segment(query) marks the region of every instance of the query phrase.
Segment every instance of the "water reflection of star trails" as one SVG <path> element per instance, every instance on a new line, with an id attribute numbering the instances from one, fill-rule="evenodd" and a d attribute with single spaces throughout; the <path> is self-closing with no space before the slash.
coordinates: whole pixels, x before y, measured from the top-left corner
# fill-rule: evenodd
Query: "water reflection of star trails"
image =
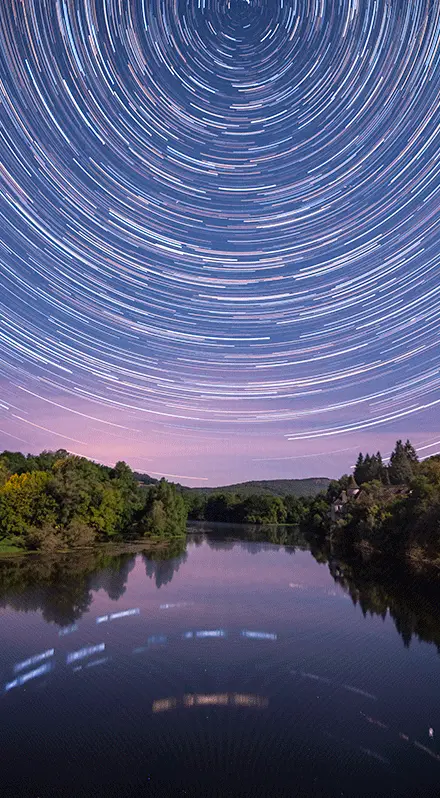
<path id="1" fill-rule="evenodd" d="M 56 650 L 52 648 L 43 652 L 39 654 L 34 655 L 25 660 L 15 664 L 13 669 L 14 673 L 18 673 L 23 670 L 24 670 L 30 666 L 38 663 L 53 657 Z"/>
<path id="2" fill-rule="evenodd" d="M 376 701 L 378 700 L 376 696 L 369 692 L 361 688 L 351 685 L 343 684 L 339 684 L 328 677 L 322 676 L 322 675 L 296 669 L 291 669 L 291 674 L 313 681 L 329 685 L 334 685 L 339 688 L 368 699 Z"/>
<path id="3" fill-rule="evenodd" d="M 77 662 L 86 658 L 96 653 L 100 653 L 106 649 L 105 643 L 101 643 L 96 645 L 84 647 L 73 652 L 68 653 L 66 657 L 66 664 L 71 664 Z"/>
<path id="4" fill-rule="evenodd" d="M 119 619 L 136 616 L 140 615 L 140 608 L 133 608 L 128 610 L 120 611 L 96 617 L 96 624 L 100 624 Z"/>
<path id="5" fill-rule="evenodd" d="M 71 624 L 70 626 L 64 627 L 61 628 L 58 633 L 59 637 L 61 637 L 72 634 L 73 633 L 78 630 L 78 625 L 76 624 Z"/>
<path id="6" fill-rule="evenodd" d="M 236 693 L 219 693 L 215 694 L 186 694 L 180 699 L 173 697 L 155 700 L 152 706 L 152 713 L 159 713 L 172 710 L 178 707 L 189 708 L 194 708 L 212 706 L 240 708 L 249 708 L 266 709 L 269 704 L 268 698 L 259 695 Z"/>
<path id="7" fill-rule="evenodd" d="M 277 634 L 275 633 L 263 632 L 247 630 L 242 630 L 241 636 L 249 639 L 262 640 L 266 640 L 277 641 Z"/>
<path id="8" fill-rule="evenodd" d="M 400 731 L 396 733 L 400 739 L 411 744 L 411 741 L 415 747 L 425 752 L 432 758 L 439 762 L 440 762 L 440 754 L 416 740 L 417 739 L 411 740 L 410 736 L 404 732 Z M 386 731 L 390 731 L 395 734 L 389 725 L 378 719 L 367 715 L 361 711 L 361 714 L 369 724 L 373 725 L 382 730 Z M 429 732 L 429 737 L 434 736 L 431 733 L 432 729 L 430 727 Z"/>
<path id="9" fill-rule="evenodd" d="M 53 667 L 51 663 L 45 663 L 37 668 L 22 675 L 15 678 L 13 681 L 6 683 L 4 688 L 5 692 L 8 692 L 15 687 L 24 685 L 40 676 L 50 673 Z"/>
<path id="10" fill-rule="evenodd" d="M 177 639 L 196 641 L 207 640 L 225 640 L 231 637 L 237 636 L 237 633 L 231 632 L 226 629 L 218 629 L 187 630 L 178 635 Z M 242 630 L 238 634 L 241 639 L 245 639 L 259 641 L 270 641 L 275 642 L 279 639 L 277 633 L 264 631 Z M 147 645 L 138 646 L 133 649 L 133 654 L 147 653 L 149 646 L 165 645 L 172 639 L 167 634 L 157 633 L 148 637 L 147 641 Z M 161 608 L 179 607 L 183 605 L 179 604 L 161 605 Z"/>

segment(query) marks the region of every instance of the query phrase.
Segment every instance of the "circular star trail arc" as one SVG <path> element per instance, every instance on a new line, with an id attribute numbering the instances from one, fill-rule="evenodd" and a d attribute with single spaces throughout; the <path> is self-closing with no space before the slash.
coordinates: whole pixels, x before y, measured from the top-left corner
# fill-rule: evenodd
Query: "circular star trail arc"
<path id="1" fill-rule="evenodd" d="M 440 5 L 434 0 L 112 0 L 10 0 L 0 6 L 1 227 L 0 278 L 2 373 L 10 388 L 4 391 L 4 418 L 21 418 L 18 405 L 29 397 L 74 409 L 76 400 L 85 401 L 95 421 L 103 408 L 195 429 L 233 429 L 257 424 L 294 440 L 333 435 L 387 423 L 440 403 L 440 254 L 439 243 Z"/>

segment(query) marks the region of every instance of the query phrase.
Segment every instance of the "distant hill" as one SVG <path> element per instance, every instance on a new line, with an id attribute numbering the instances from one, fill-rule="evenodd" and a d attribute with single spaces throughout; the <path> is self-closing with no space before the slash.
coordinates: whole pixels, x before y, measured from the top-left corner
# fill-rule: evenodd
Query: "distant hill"
<path id="1" fill-rule="evenodd" d="M 146 485 L 152 485 L 157 483 L 158 481 L 157 479 L 153 478 L 147 474 L 138 472 L 133 472 L 135 478 L 139 484 Z"/>
<path id="2" fill-rule="evenodd" d="M 295 479 L 273 480 L 251 481 L 219 487 L 214 488 L 210 487 L 204 487 L 190 488 L 191 492 L 195 492 L 204 495 L 215 493 L 231 493 L 246 496 L 258 494 L 264 495 L 281 496 L 293 495 L 296 496 L 314 496 L 320 492 L 326 490 L 331 480 L 325 477 L 315 477 L 317 478 Z"/>
<path id="3" fill-rule="evenodd" d="M 224 493 L 237 494 L 244 497 L 252 495 L 267 495 L 284 497 L 289 495 L 300 496 L 313 496 L 327 489 L 330 479 L 325 477 L 318 477 L 314 478 L 252 481 L 217 487 L 188 487 L 176 483 L 176 487 L 185 492 L 197 493 L 201 495 L 209 495 L 215 493 Z M 155 484 L 159 481 L 145 473 L 133 472 L 138 483 L 146 486 Z"/>

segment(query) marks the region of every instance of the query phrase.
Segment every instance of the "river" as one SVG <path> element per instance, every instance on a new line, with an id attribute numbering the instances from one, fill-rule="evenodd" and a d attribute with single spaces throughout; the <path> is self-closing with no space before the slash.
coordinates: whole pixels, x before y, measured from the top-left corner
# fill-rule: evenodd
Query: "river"
<path id="1" fill-rule="evenodd" d="M 366 567 L 353 573 L 347 564 L 333 561 L 299 541 L 287 547 L 254 540 L 265 533 L 250 530 L 245 540 L 243 528 L 202 526 L 166 559 L 157 561 L 147 554 L 82 554 L 0 561 L 0 688 L 1 798 L 122 798 L 134 796 L 322 796 L 438 796 L 440 779 L 440 679 L 438 587 L 390 575 L 381 580 Z"/>

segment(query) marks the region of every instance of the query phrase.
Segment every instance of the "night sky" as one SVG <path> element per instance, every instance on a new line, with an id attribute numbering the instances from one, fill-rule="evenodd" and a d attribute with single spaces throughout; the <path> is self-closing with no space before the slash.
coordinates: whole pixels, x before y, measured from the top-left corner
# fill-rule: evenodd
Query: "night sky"
<path id="1" fill-rule="evenodd" d="M 438 0 L 9 0 L 0 4 L 0 448 L 26 451 L 61 448 L 110 464 L 124 458 L 133 468 L 193 485 L 223 484 L 240 480 L 339 475 L 351 467 L 360 449 L 389 454 L 397 437 L 410 437 L 423 457 L 440 451 L 440 5 Z"/>

